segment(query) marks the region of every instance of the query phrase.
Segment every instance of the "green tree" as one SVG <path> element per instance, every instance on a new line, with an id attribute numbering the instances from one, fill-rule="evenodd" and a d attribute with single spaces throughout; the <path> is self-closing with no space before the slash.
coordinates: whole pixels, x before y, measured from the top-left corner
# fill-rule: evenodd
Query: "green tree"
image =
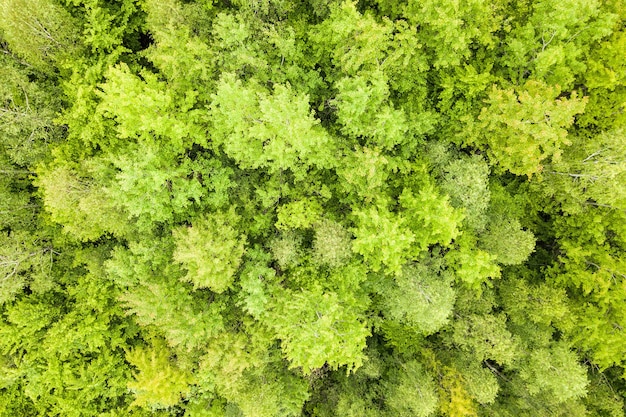
<path id="1" fill-rule="evenodd" d="M 616 21 L 616 15 L 606 10 L 601 10 L 602 4 L 596 1 L 586 2 L 575 0 L 564 2 L 547 0 L 534 3 L 526 15 L 513 23 L 511 32 L 506 38 L 506 57 L 502 61 L 507 70 L 510 79 L 521 85 L 526 77 L 533 79 L 544 80 L 551 85 L 558 85 L 565 89 L 570 89 L 573 85 L 576 77 L 584 73 L 586 69 L 584 54 L 591 49 L 597 41 L 609 35 Z"/>
<path id="2" fill-rule="evenodd" d="M 428 1 L 424 2 L 410 1 L 403 9 L 402 14 L 410 23 L 420 26 L 419 35 L 433 56 L 432 61 L 435 68 L 459 65 L 463 60 L 470 57 L 473 49 L 479 46 L 490 48 L 494 46 L 495 40 L 492 34 L 500 27 L 500 4 L 489 4 L 479 1 L 439 3 L 435 1 Z"/>
<path id="3" fill-rule="evenodd" d="M 61 224 L 66 233 L 79 240 L 95 240 L 107 232 L 122 235 L 128 230 L 127 217 L 123 211 L 117 209 L 104 193 L 100 184 L 86 176 L 81 178 L 75 170 L 66 166 L 53 167 L 44 165 L 40 170 L 36 183 L 43 195 L 43 205 L 48 212 L 52 221 Z"/>
<path id="4" fill-rule="evenodd" d="M 387 393 L 386 404 L 395 415 L 402 416 L 414 416 L 425 417 L 433 415 L 437 408 L 438 400 L 433 379 L 424 369 L 418 361 L 408 361 L 399 364 L 398 370 L 392 373 L 391 381 L 387 387 Z"/>
<path id="5" fill-rule="evenodd" d="M 451 160 L 448 164 L 439 168 L 442 172 L 441 190 L 449 196 L 451 204 L 456 208 L 464 209 L 464 223 L 472 229 L 479 231 L 484 229 L 486 222 L 486 211 L 489 205 L 490 199 L 490 191 L 488 186 L 489 168 L 486 162 L 477 155 L 467 158 L 459 157 L 461 158 Z"/>
<path id="6" fill-rule="evenodd" d="M 342 266 L 352 257 L 351 242 L 351 237 L 348 231 L 340 224 L 330 220 L 325 219 L 315 225 L 315 235 L 313 243 L 313 255 L 314 259 L 317 263 L 331 267 L 338 267 Z"/>
<path id="7" fill-rule="evenodd" d="M 406 325 L 426 335 L 435 333 L 448 323 L 453 309 L 455 298 L 455 292 L 451 286 L 452 280 L 449 272 L 442 269 L 442 259 L 426 259 L 421 259 L 414 265 L 406 266 L 400 275 L 394 277 L 393 283 L 387 284 L 383 282 L 377 284 L 382 297 L 382 311 L 389 319 Z"/>
<path id="8" fill-rule="evenodd" d="M 208 288 L 217 293 L 225 291 L 231 284 L 244 252 L 245 236 L 240 234 L 235 228 L 237 219 L 233 211 L 226 213 L 216 213 L 199 220 L 189 227 L 184 227 L 173 231 L 176 246 L 173 256 L 175 261 L 181 263 L 187 271 L 184 280 L 193 283 L 195 288 Z"/>
<path id="9" fill-rule="evenodd" d="M 268 94 L 258 85 L 245 86 L 230 73 L 221 79 L 211 105 L 213 124 L 212 135 L 214 146 L 218 146 L 242 168 L 267 168 L 270 173 L 288 169 L 302 179 L 308 169 L 313 167 L 329 168 L 334 166 L 334 147 L 332 137 L 319 126 L 319 121 L 312 116 L 307 96 L 300 94 L 294 94 L 289 86 L 276 85 L 272 94 Z"/>
<path id="10" fill-rule="evenodd" d="M 273 328 L 281 342 L 281 348 L 292 367 L 301 367 L 304 373 L 309 374 L 315 369 L 320 368 L 327 364 L 334 369 L 345 365 L 349 371 L 362 366 L 366 338 L 371 334 L 358 302 L 353 296 L 324 290 L 318 285 L 309 290 L 294 291 L 276 289 L 273 302 L 274 308 L 268 310 L 265 322 Z"/>
<path id="11" fill-rule="evenodd" d="M 494 86 L 489 94 L 488 105 L 481 110 L 478 127 L 481 131 L 479 144 L 487 144 L 490 155 L 497 164 L 514 174 L 531 176 L 541 171 L 545 160 L 559 161 L 565 146 L 571 145 L 566 129 L 572 126 L 574 114 L 583 113 L 587 99 L 578 97 L 574 91 L 569 99 L 557 98 L 560 89 L 548 86 L 538 81 L 528 81 L 521 89 L 501 89 Z"/>
<path id="12" fill-rule="evenodd" d="M 536 350 L 530 354 L 528 362 L 522 366 L 520 373 L 522 378 L 527 380 L 529 392 L 532 394 L 542 391 L 547 391 L 556 398 L 556 402 L 561 402 L 569 399 L 583 396 L 588 382 L 585 369 L 577 363 L 577 358 L 575 354 L 569 350 L 565 344 L 557 344 L 549 350 Z"/>
<path id="13" fill-rule="evenodd" d="M 73 16 L 55 1 L 45 0 L 24 1 L 20 0 L 3 0 L 0 4 L 1 19 L 0 28 L 3 38 L 9 43 L 11 50 L 37 69 L 47 72 L 54 72 L 54 66 L 61 64 L 64 59 L 71 59 L 80 54 L 81 45 L 80 40 L 81 25 Z"/>
<path id="14" fill-rule="evenodd" d="M 63 128 L 54 124 L 57 108 L 61 105 L 60 98 L 60 92 L 47 81 L 35 82 L 28 80 L 34 73 L 28 68 L 5 55 L 0 58 L 1 67 L 0 74 L 0 130 L 3 136 L 2 147 L 10 162 L 20 167 L 32 167 L 42 159 L 47 151 L 47 146 L 63 138 Z M 3 163 L 2 168 L 10 171 L 11 169 Z M 11 51 L 5 50 L 7 54 Z"/>
<path id="15" fill-rule="evenodd" d="M 32 290 L 38 292 L 44 292 L 54 285 L 51 272 L 54 260 L 58 253 L 54 248 L 52 242 L 43 240 L 43 236 L 38 236 L 22 231 L 16 231 L 0 235 L 1 248 L 0 253 L 0 304 L 11 301 L 27 286 Z"/>
<path id="16" fill-rule="evenodd" d="M 496 218 L 489 223 L 486 230 L 481 236 L 479 243 L 480 247 L 496 257 L 496 260 L 503 265 L 511 265 L 520 264 L 527 260 L 530 254 L 534 251 L 535 239 L 531 232 L 522 229 L 518 220 L 504 217 L 506 218 Z"/>
<path id="17" fill-rule="evenodd" d="M 170 352 L 164 342 L 157 339 L 148 347 L 138 347 L 130 351 L 126 355 L 127 360 L 137 369 L 133 381 L 128 383 L 128 388 L 134 393 L 135 399 L 131 405 L 149 408 L 171 407 L 177 404 L 188 389 L 191 377 L 183 371 L 177 368 L 175 363 L 170 358 Z"/>

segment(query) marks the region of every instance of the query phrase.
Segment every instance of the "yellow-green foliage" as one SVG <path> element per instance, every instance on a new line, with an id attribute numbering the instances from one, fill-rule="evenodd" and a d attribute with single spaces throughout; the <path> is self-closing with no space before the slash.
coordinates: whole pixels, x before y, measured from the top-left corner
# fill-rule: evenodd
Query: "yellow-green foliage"
<path id="1" fill-rule="evenodd" d="M 617 0 L 0 0 L 0 416 L 111 417 L 115 416 L 258 417 L 624 416 L 626 363 L 626 1 Z"/>
<path id="2" fill-rule="evenodd" d="M 188 227 L 181 227 L 173 231 L 173 235 L 176 242 L 176 248 L 173 255 L 175 261 L 181 263 L 188 273 L 184 279 L 194 284 L 194 288 L 208 288 L 215 292 L 220 293 L 226 290 L 232 282 L 244 252 L 245 238 L 232 226 L 236 225 L 236 217 L 231 213 L 216 213 L 198 220 L 192 225 Z"/>
<path id="3" fill-rule="evenodd" d="M 128 387 L 133 393 L 135 398 L 132 405 L 148 408 L 166 408 L 176 405 L 187 391 L 191 378 L 186 372 L 178 368 L 170 358 L 171 352 L 162 341 L 155 341 L 152 345 L 134 348 L 126 354 L 126 359 L 137 369 L 133 381 L 129 381 Z"/>
<path id="4" fill-rule="evenodd" d="M 43 0 L 1 0 L 0 5 L 0 28 L 3 37 L 9 44 L 12 50 L 30 64 L 42 70 L 50 71 L 59 60 L 73 58 L 79 53 L 81 28 L 79 22 L 58 4 L 54 2 Z"/>

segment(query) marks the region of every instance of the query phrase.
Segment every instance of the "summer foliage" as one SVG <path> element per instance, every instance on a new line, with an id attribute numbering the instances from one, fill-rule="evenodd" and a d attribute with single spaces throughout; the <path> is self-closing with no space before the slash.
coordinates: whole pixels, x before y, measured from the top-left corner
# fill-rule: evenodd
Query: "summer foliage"
<path id="1" fill-rule="evenodd" d="M 369 417 L 428 416 L 623 416 L 626 389 L 626 4 L 623 0 L 228 0 L 0 0 L 0 416 Z"/>

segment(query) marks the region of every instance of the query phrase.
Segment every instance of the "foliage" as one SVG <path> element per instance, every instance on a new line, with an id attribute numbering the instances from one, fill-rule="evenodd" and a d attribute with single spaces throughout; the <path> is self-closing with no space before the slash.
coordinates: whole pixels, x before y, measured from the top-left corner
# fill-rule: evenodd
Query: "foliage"
<path id="1" fill-rule="evenodd" d="M 55 2 L 41 1 L 4 0 L 0 3 L 1 19 L 0 29 L 11 50 L 37 69 L 48 72 L 54 71 L 55 66 L 61 66 L 64 58 L 73 59 L 81 54 L 80 47 L 80 24 L 69 12 Z"/>
<path id="2" fill-rule="evenodd" d="M 544 160 L 550 158 L 555 161 L 559 160 L 564 147 L 571 144 L 567 137 L 567 129 L 573 122 L 573 116 L 583 112 L 586 99 L 579 99 L 574 91 L 568 99 L 556 98 L 560 92 L 557 87 L 551 87 L 537 81 L 528 81 L 516 91 L 512 89 L 503 90 L 493 86 L 487 101 L 488 106 L 482 108 L 480 116 L 481 142 L 485 141 L 489 146 L 489 152 L 501 167 L 515 174 L 531 176 L 542 170 Z"/>
<path id="3" fill-rule="evenodd" d="M 423 259 L 420 263 L 405 267 L 401 274 L 395 277 L 394 281 L 391 285 L 379 284 L 382 297 L 382 311 L 389 319 L 406 325 L 424 334 L 430 334 L 435 333 L 443 327 L 448 321 L 454 305 L 455 293 L 451 286 L 451 279 L 449 271 L 441 271 L 441 265 L 437 265 L 437 260 Z"/>
<path id="4" fill-rule="evenodd" d="M 626 63 L 626 5 L 623 0 L 359 0 L 0 0 L 0 416 L 251 416 L 369 417 L 422 416 L 623 416 L 626 391 Z"/>
<path id="5" fill-rule="evenodd" d="M 171 407 L 178 403 L 182 394 L 186 391 L 190 377 L 178 369 L 171 363 L 168 350 L 162 341 L 156 341 L 153 345 L 145 348 L 138 347 L 127 353 L 126 358 L 130 364 L 136 367 L 138 371 L 134 376 L 135 380 L 128 383 L 128 388 L 135 393 L 135 399 L 132 405 L 151 408 Z"/>
<path id="6" fill-rule="evenodd" d="M 182 264 L 188 272 L 184 279 L 194 284 L 194 288 L 208 288 L 215 292 L 220 293 L 226 290 L 233 280 L 244 251 L 245 236 L 244 238 L 232 226 L 235 220 L 232 212 L 226 214 L 216 213 L 205 219 L 200 219 L 190 227 L 173 230 L 176 248 L 173 255 L 174 260 Z"/>

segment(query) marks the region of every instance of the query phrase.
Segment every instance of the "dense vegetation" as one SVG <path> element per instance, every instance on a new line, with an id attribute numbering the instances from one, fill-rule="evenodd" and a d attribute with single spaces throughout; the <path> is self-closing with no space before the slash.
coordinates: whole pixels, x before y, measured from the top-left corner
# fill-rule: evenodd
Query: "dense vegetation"
<path id="1" fill-rule="evenodd" d="M 624 416 L 626 355 L 626 4 L 621 0 L 366 0 L 357 2 L 319 0 L 0 0 L 0 416 L 355 416 Z"/>

